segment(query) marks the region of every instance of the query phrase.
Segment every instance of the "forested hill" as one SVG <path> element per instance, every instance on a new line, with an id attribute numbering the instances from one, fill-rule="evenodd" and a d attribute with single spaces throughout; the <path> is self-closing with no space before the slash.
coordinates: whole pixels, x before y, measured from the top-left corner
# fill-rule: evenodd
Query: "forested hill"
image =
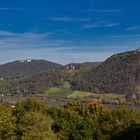
<path id="1" fill-rule="evenodd" d="M 71 86 L 71 84 L 73 81 L 74 80 L 83 73 L 93 68 L 95 68 L 94 62 L 92 63 L 86 64 L 80 63 L 82 64 L 74 63 L 63 66 L 62 65 L 57 67 L 58 68 L 54 68 L 47 71 L 36 73 L 32 75 L 21 76 L 21 74 L 19 77 L 3 78 L 0 81 L 0 93 L 7 94 L 9 93 L 12 94 L 22 93 L 31 94 L 43 93 L 48 89 L 52 87 L 62 87 L 67 81 Z M 97 63 L 96 64 L 97 66 Z"/>
<path id="2" fill-rule="evenodd" d="M 139 49 L 135 49 L 137 50 L 122 53 L 113 55 L 94 69 L 90 70 L 87 72 L 81 75 L 81 79 L 78 81 L 76 81 L 77 83 L 78 84 L 73 86 L 77 88 L 79 87 L 83 87 L 82 91 L 83 90 L 86 90 L 95 92 L 100 93 L 116 93 L 131 94 L 138 93 L 140 89 L 140 51 Z"/>
<path id="3" fill-rule="evenodd" d="M 83 63 L 72 63 L 68 64 L 63 67 L 65 70 L 73 71 L 75 73 L 77 71 L 83 71 L 88 69 L 95 68 L 100 64 L 102 63 L 100 62 L 87 62 Z"/>
<path id="4" fill-rule="evenodd" d="M 99 62 L 94 62 L 78 63 L 73 63 L 65 65 L 61 65 L 56 63 L 44 60 L 34 60 L 28 59 L 26 60 L 22 60 L 11 62 L 1 65 L 0 66 L 0 76 L 1 78 L 5 78 L 19 76 L 28 76 L 40 73 L 49 71 L 50 70 L 59 69 L 64 70 L 81 70 L 90 68 L 94 67 L 94 68 L 98 66 L 101 63 Z"/>
<path id="5" fill-rule="evenodd" d="M 54 63 L 49 61 L 41 60 L 36 60 L 26 59 L 28 60 L 17 61 L 11 62 L 6 64 L 0 65 L 0 77 L 6 77 L 21 76 L 25 76 L 34 74 L 46 71 L 57 68 L 61 67 L 61 65 L 59 64 Z"/>

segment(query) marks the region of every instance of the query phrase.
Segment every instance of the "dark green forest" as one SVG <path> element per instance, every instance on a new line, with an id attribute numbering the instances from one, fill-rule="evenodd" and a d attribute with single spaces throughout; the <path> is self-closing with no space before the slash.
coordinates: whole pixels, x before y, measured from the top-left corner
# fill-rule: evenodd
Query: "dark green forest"
<path id="1" fill-rule="evenodd" d="M 108 109 L 101 104 L 95 102 L 88 104 L 81 104 L 77 102 L 69 103 L 66 104 L 57 108 L 53 107 L 49 107 L 44 101 L 40 100 L 36 100 L 32 98 L 30 98 L 25 101 L 19 102 L 13 107 L 0 103 L 0 139 L 3 140 L 62 140 L 140 140 L 140 112 L 136 112 L 132 110 L 127 109 L 124 105 L 112 110 Z"/>

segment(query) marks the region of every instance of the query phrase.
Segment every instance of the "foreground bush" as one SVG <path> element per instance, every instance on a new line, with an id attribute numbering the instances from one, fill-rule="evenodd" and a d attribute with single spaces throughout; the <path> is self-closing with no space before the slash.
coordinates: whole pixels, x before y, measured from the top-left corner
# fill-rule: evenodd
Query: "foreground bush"
<path id="1" fill-rule="evenodd" d="M 56 140 L 55 136 L 52 130 L 51 131 L 52 119 L 46 116 L 39 112 L 28 112 L 22 116 L 19 123 L 18 124 L 18 131 L 17 135 L 19 140 L 21 139 L 24 140 L 32 140 L 30 139 L 35 140 Z"/>
<path id="2" fill-rule="evenodd" d="M 16 104 L 15 108 L 13 110 L 12 108 L 2 104 L 0 104 L 0 140 L 126 140 L 124 139 L 131 140 L 140 140 L 140 113 L 124 108 L 119 108 L 112 110 L 107 109 L 103 105 L 98 103 L 82 104 L 77 102 L 65 104 L 65 105 L 60 107 L 54 108 L 48 107 L 46 103 L 41 101 L 38 101 L 32 98 L 31 98 L 26 101 L 21 102 Z"/>

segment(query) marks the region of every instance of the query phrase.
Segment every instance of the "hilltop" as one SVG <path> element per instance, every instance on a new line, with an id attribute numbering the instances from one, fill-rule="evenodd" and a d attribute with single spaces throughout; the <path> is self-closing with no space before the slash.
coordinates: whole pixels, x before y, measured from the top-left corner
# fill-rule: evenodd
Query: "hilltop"
<path id="1" fill-rule="evenodd" d="M 59 64 L 44 60 L 36 60 L 29 59 L 25 60 L 20 60 L 12 62 L 10 62 L 6 64 L 0 65 L 0 77 L 7 77 L 22 76 L 27 76 L 35 74 L 42 72 L 49 71 L 47 70 L 55 69 L 61 67 L 61 65 Z"/>

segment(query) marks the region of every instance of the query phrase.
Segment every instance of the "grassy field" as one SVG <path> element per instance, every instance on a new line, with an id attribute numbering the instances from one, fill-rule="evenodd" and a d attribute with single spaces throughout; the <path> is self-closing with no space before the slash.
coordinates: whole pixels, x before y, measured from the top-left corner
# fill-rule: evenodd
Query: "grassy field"
<path id="1" fill-rule="evenodd" d="M 52 97 L 66 97 L 70 96 L 73 92 L 74 91 L 68 88 L 61 88 L 53 87 L 49 89 L 43 94 L 42 93 L 43 96 Z"/>
<path id="2" fill-rule="evenodd" d="M 73 90 L 69 87 L 63 87 L 59 88 L 57 87 L 53 87 L 49 89 L 44 93 L 40 94 L 37 96 L 57 98 L 64 99 L 62 98 L 75 99 L 79 99 L 77 100 L 85 102 L 88 101 L 100 101 L 104 104 L 107 104 L 112 106 L 117 105 L 123 104 L 124 105 L 129 105 L 127 106 L 131 105 L 133 106 L 137 104 L 140 105 L 134 101 L 127 101 L 125 100 L 125 96 L 126 95 L 122 94 L 106 93 L 106 94 L 95 93 L 83 91 L 75 91 Z"/>
<path id="3" fill-rule="evenodd" d="M 75 91 L 69 95 L 68 98 L 78 98 L 91 97 L 95 94 L 92 93 L 83 91 Z"/>
<path id="4" fill-rule="evenodd" d="M 44 93 L 43 92 L 42 96 L 53 97 L 59 97 L 62 98 L 60 97 L 73 98 L 78 98 L 91 97 L 95 94 L 92 93 L 83 91 L 75 91 L 69 88 L 63 88 L 53 87 L 49 89 Z"/>
<path id="5" fill-rule="evenodd" d="M 54 97 L 63 98 L 61 97 L 66 98 L 86 98 L 99 99 L 103 100 L 107 102 L 115 102 L 117 103 L 119 99 L 124 97 L 124 95 L 113 94 L 109 93 L 111 94 L 100 94 L 94 93 L 83 91 L 75 91 L 69 88 L 63 88 L 53 87 L 49 89 L 43 94 L 41 95 L 44 96 L 48 97 L 52 97 L 56 98 Z"/>

